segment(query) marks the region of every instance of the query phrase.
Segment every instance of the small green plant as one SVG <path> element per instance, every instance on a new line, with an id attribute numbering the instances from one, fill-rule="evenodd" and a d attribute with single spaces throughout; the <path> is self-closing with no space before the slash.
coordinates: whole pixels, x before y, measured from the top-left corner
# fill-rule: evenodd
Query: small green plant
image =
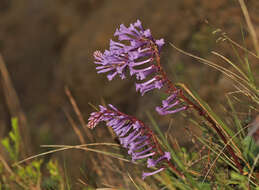
<path id="1" fill-rule="evenodd" d="M 49 177 L 45 179 L 42 185 L 43 189 L 51 190 L 58 189 L 64 189 L 63 184 L 63 178 L 59 170 L 59 166 L 57 161 L 50 160 L 47 164 L 46 166 L 49 174 Z"/>
<path id="2" fill-rule="evenodd" d="M 21 138 L 19 132 L 18 126 L 18 122 L 17 118 L 12 118 L 11 121 L 12 127 L 12 131 L 10 131 L 8 137 L 5 137 L 1 142 L 7 152 L 8 152 L 11 159 L 11 160 L 15 162 L 18 161 L 19 157 L 19 151 Z"/>
<path id="3" fill-rule="evenodd" d="M 35 160 L 28 162 L 28 160 L 25 164 L 19 165 L 21 164 L 16 164 L 12 167 L 0 153 L 0 190 L 8 190 L 17 189 L 28 190 L 35 189 L 39 190 L 42 189 L 53 190 L 60 189 L 64 189 L 64 182 L 58 162 L 50 160 L 46 165 L 43 159 Z M 10 162 L 15 163 L 20 160 L 20 150 L 21 138 L 19 133 L 18 122 L 17 118 L 13 118 L 11 121 L 12 125 L 12 129 L 9 133 L 7 138 L 6 136 L 1 142 L 4 148 L 8 154 Z M 42 166 L 46 167 L 47 173 L 43 175 L 44 169 Z"/>

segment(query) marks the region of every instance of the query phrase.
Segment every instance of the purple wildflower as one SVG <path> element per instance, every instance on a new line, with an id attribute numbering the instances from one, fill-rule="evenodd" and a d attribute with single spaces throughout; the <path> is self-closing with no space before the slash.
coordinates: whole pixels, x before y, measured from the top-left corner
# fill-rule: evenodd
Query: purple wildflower
<path id="1" fill-rule="evenodd" d="M 157 74 L 158 68 L 156 65 L 152 64 L 153 60 L 154 60 L 155 50 L 153 47 L 155 44 L 160 50 L 164 43 L 163 39 L 158 40 L 154 40 L 149 29 L 145 30 L 143 28 L 139 20 L 135 23 L 130 25 L 129 29 L 123 25 L 116 31 L 115 36 L 118 36 L 119 40 L 128 40 L 131 45 L 130 51 L 128 52 L 129 56 L 133 61 L 129 63 L 129 69 L 131 75 L 136 75 L 137 80 L 143 80 L 152 74 Z M 138 82 L 136 85 L 136 90 L 141 92 L 142 96 L 147 92 L 156 88 L 159 89 L 163 87 L 163 83 L 161 80 L 157 80 L 158 78 L 156 75 L 154 78 L 146 82 L 139 84 Z M 144 67 L 146 68 L 138 68 L 139 66 Z"/>
<path id="2" fill-rule="evenodd" d="M 160 161 L 165 159 L 169 161 L 171 158 L 171 156 L 169 152 L 165 152 L 165 154 L 157 159 L 158 160 L 148 159 L 147 163 L 148 163 L 147 167 L 155 167 L 157 163 L 161 162 Z"/>
<path id="3" fill-rule="evenodd" d="M 177 97 L 178 95 L 178 91 L 177 91 L 171 95 L 165 100 L 162 101 L 162 107 L 156 107 L 156 111 L 161 115 L 166 115 L 176 113 L 180 111 L 188 109 L 187 108 L 187 106 L 184 106 L 171 110 L 170 109 L 180 104 L 180 99 L 179 101 Z"/>
<path id="4" fill-rule="evenodd" d="M 136 89 L 138 92 L 139 90 L 142 96 L 147 92 L 151 90 L 156 88 L 159 89 L 163 87 L 163 82 L 159 77 L 155 77 L 145 82 L 141 83 L 136 83 Z"/>
<path id="5" fill-rule="evenodd" d="M 122 78 L 120 79 L 124 79 L 126 78 L 125 74 L 127 65 L 130 60 L 127 59 L 126 55 L 122 53 L 121 54 L 113 53 L 121 50 L 109 50 L 111 51 L 106 50 L 103 54 L 99 51 L 95 51 L 94 54 L 95 60 L 96 58 L 95 64 L 101 65 L 96 67 L 97 71 L 98 69 L 97 73 L 104 73 L 109 72 L 109 74 L 107 76 L 108 80 L 112 80 L 117 74 Z"/>
<path id="6" fill-rule="evenodd" d="M 160 51 L 165 42 L 164 43 L 164 39 L 159 39 L 161 40 L 156 40 L 155 43 L 157 44 L 159 51 Z"/>
<path id="7" fill-rule="evenodd" d="M 158 70 L 156 66 L 152 65 L 148 67 L 143 69 L 137 69 L 131 68 L 130 72 L 132 76 L 133 75 L 135 74 L 137 79 L 139 80 L 143 80 L 144 79 L 149 75 L 156 72 Z"/>
<path id="8" fill-rule="evenodd" d="M 134 48 L 134 49 L 139 47 L 143 45 L 143 43 L 147 43 L 148 42 L 143 40 L 146 39 L 154 40 L 153 39 L 151 33 L 149 29 L 145 30 L 144 29 L 142 26 L 141 22 L 138 19 L 134 24 L 130 24 L 130 26 L 128 27 L 124 26 L 126 25 L 121 24 L 119 29 L 116 29 L 114 36 L 118 36 L 118 39 L 121 41 L 129 41 Z"/>
<path id="9" fill-rule="evenodd" d="M 151 31 L 148 29 L 145 30 L 142 26 L 141 22 L 138 20 L 127 28 L 125 25 L 121 24 L 119 28 L 115 30 L 114 36 L 117 37 L 120 42 L 110 41 L 110 46 L 109 50 L 105 50 L 103 54 L 99 51 L 94 52 L 95 64 L 100 65 L 95 68 L 99 71 L 96 73 L 108 73 L 107 77 L 110 81 L 118 74 L 122 79 L 126 79 L 126 71 L 128 67 L 131 75 L 135 75 L 137 80 L 143 80 L 152 75 L 153 74 L 157 75 L 158 66 L 154 65 L 153 63 L 157 49 L 159 52 L 164 44 L 164 39 L 156 40 L 152 37 Z M 136 84 L 136 91 L 140 90 L 141 94 L 143 95 L 147 92 L 156 88 L 158 89 L 162 88 L 164 83 L 160 80 L 157 80 L 158 76 L 153 76 L 153 78 L 147 82 L 140 84 Z M 155 83 L 153 79 L 156 79 Z"/>
<path id="10" fill-rule="evenodd" d="M 108 108 L 99 105 L 100 111 L 91 113 L 91 114 L 88 120 L 88 124 L 89 128 L 93 129 L 96 125 L 102 121 L 106 122 L 106 125 L 112 127 L 113 130 L 118 137 L 120 142 L 123 147 L 128 149 L 128 154 L 131 155 L 133 163 L 137 160 L 147 159 L 147 167 L 155 167 L 159 163 L 163 161 L 170 161 L 171 157 L 169 152 L 161 152 L 161 149 L 157 150 L 157 147 L 160 146 L 155 139 L 153 132 L 139 120 L 132 116 L 127 115 L 122 113 L 116 108 L 112 105 L 109 104 Z M 157 173 L 165 169 L 164 164 L 161 168 L 156 171 L 148 173 L 143 172 L 143 178 Z"/>

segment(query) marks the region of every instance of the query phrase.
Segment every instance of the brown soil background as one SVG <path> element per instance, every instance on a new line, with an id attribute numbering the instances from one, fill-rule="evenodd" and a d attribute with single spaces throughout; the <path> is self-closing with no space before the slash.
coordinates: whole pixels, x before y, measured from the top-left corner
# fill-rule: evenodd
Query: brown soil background
<path id="1" fill-rule="evenodd" d="M 89 102 L 97 105 L 103 101 L 114 104 L 124 112 L 135 115 L 144 120 L 148 121 L 144 111 L 149 110 L 158 119 L 157 115 L 153 110 L 154 106 L 158 105 L 161 99 L 158 93 L 151 93 L 143 97 L 136 93 L 133 80 L 115 80 L 109 83 L 104 75 L 96 75 L 92 54 L 97 49 L 103 50 L 108 47 L 109 40 L 120 23 L 127 25 L 140 19 L 145 28 L 150 28 L 155 39 L 164 38 L 167 43 L 163 49 L 162 58 L 162 63 L 173 81 L 186 83 L 214 108 L 224 97 L 224 93 L 233 90 L 232 84 L 220 73 L 174 50 L 169 44 L 170 41 L 180 48 L 192 53 L 217 62 L 223 62 L 210 53 L 213 50 L 219 52 L 235 61 L 236 59 L 232 50 L 227 44 L 219 44 L 215 42 L 216 36 L 212 34 L 213 30 L 220 28 L 234 40 L 241 44 L 245 43 L 248 48 L 253 49 L 238 1 L 234 0 L 216 0 L 212 1 L 204 0 L 132 0 L 128 1 L 118 0 L 22 0 L 16 1 L 0 0 L 0 51 L 4 58 L 13 83 L 28 121 L 33 143 L 31 148 L 36 152 L 43 151 L 38 146 L 42 144 L 79 144 L 78 140 L 61 109 L 74 113 L 64 92 L 64 85 L 68 86 L 76 100 L 85 119 L 93 109 L 89 106 Z M 76 179 L 79 175 L 78 170 L 82 164 L 82 154 L 76 150 L 64 155 L 68 167 L 72 165 L 71 176 Z M 0 137 L 5 136 L 10 129 L 9 123 L 10 114 L 4 99 L 0 98 L 0 117 L 1 129 Z M 259 0 L 249 0 L 245 2 L 258 35 L 259 33 Z M 187 122 L 175 120 L 174 125 L 173 135 L 184 144 L 188 143 L 188 139 L 182 138 L 181 126 Z M 94 133 L 97 137 L 94 141 L 101 142 L 112 141 L 103 129 L 99 128 Z M 162 117 L 159 121 L 161 126 L 168 126 L 168 118 Z M 97 175 L 96 184 L 102 183 L 101 174 Z M 244 41 L 242 38 L 241 25 L 244 29 Z M 0 93 L 3 97 L 3 91 L 1 87 Z M 119 184 L 115 181 L 110 184 Z M 96 172 L 92 170 L 88 172 Z"/>

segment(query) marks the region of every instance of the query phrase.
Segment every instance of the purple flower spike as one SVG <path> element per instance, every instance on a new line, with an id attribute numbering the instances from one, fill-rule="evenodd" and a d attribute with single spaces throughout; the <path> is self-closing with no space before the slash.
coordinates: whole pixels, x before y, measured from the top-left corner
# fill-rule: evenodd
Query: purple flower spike
<path id="1" fill-rule="evenodd" d="M 177 99 L 178 91 L 177 91 L 171 95 L 165 100 L 162 101 L 162 107 L 156 107 L 156 111 L 161 115 L 166 115 L 176 113 L 187 109 L 187 106 L 183 106 L 179 108 L 171 110 L 170 109 L 180 104 L 180 100 Z"/>
<path id="2" fill-rule="evenodd" d="M 166 168 L 163 167 L 153 172 L 144 172 L 142 173 L 142 177 L 143 181 L 147 176 L 150 176 L 158 173 L 164 170 Z"/>
<path id="3" fill-rule="evenodd" d="M 137 80 L 144 80 L 149 75 L 156 73 L 157 70 L 154 67 L 153 61 L 157 50 L 160 52 L 160 50 L 164 44 L 164 39 L 154 40 L 152 36 L 151 31 L 143 28 L 141 23 L 138 19 L 136 22 L 127 27 L 121 23 L 120 28 L 115 30 L 114 36 L 118 37 L 119 42 L 116 42 L 110 39 L 110 46 L 109 50 L 105 50 L 104 53 L 97 51 L 94 54 L 95 62 L 98 66 L 95 68 L 98 70 L 97 73 L 107 73 L 108 80 L 112 80 L 118 74 L 122 80 L 126 78 L 126 71 L 128 67 L 131 75 L 136 75 Z M 147 65 L 147 67 L 140 69 L 136 69 L 136 66 L 140 66 Z M 157 48 L 154 48 L 155 45 Z M 149 66 L 146 64 L 150 64 Z"/>
<path id="4" fill-rule="evenodd" d="M 106 125 L 110 126 L 118 137 L 121 144 L 124 148 L 128 149 L 128 153 L 132 158 L 132 162 L 139 160 L 145 159 L 148 167 L 155 166 L 159 161 L 159 163 L 165 160 L 171 160 L 170 152 L 163 152 L 156 138 L 151 130 L 146 126 L 145 126 L 143 122 L 132 116 L 127 115 L 121 112 L 115 107 L 109 103 L 108 108 L 99 105 L 100 111 L 91 113 L 88 122 L 88 127 L 92 129 L 100 122 L 105 121 Z M 161 165 L 163 167 L 156 171 L 149 173 L 143 173 L 144 178 L 151 175 L 155 174 L 165 169 L 165 165 Z"/>

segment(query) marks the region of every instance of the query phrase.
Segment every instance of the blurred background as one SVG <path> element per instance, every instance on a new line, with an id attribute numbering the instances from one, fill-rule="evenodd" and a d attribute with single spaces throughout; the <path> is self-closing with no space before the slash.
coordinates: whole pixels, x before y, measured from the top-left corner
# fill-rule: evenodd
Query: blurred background
<path id="1" fill-rule="evenodd" d="M 253 49 L 252 42 L 248 33 L 241 9 L 237 0 L 218 0 L 214 1 L 202 0 L 165 0 L 161 1 L 149 0 L 132 0 L 128 1 L 116 0 L 30 0 L 0 0 L 0 50 L 20 104 L 18 109 L 14 99 L 7 100 L 4 85 L 0 86 L 0 138 L 6 136 L 10 129 L 10 118 L 21 112 L 26 120 L 31 146 L 25 148 L 32 154 L 44 151 L 39 145 L 46 144 L 80 144 L 64 113 L 64 110 L 72 116 L 79 126 L 80 125 L 64 90 L 65 85 L 69 88 L 79 107 L 85 120 L 93 109 L 88 102 L 96 105 L 106 102 L 115 105 L 123 112 L 134 115 L 147 122 L 146 111 L 150 111 L 156 119 L 158 115 L 154 112 L 154 107 L 160 104 L 162 93 L 154 92 L 143 97 L 135 92 L 134 79 L 124 80 L 116 79 L 111 82 L 107 80 L 106 76 L 96 73 L 92 55 L 95 50 L 103 50 L 107 48 L 115 30 L 122 23 L 128 25 L 140 19 L 144 27 L 150 29 L 155 39 L 164 38 L 166 43 L 162 51 L 162 64 L 173 81 L 185 83 L 194 90 L 215 109 L 225 97 L 225 93 L 234 89 L 231 82 L 220 73 L 178 52 L 171 47 L 169 42 L 184 50 L 207 59 L 220 63 L 224 62 L 210 52 L 213 51 L 219 52 L 233 61 L 237 60 L 230 45 L 223 43 L 216 43 L 217 36 L 211 32 L 219 28 L 235 41 L 245 46 L 249 49 Z M 48 156 L 60 156 L 64 161 L 73 178 L 80 176 L 79 168 L 83 166 L 88 167 L 83 158 L 88 156 L 78 150 Z M 178 119 L 173 117 L 173 135 L 179 139 L 181 144 L 188 146 L 189 142 L 188 138 L 182 138 L 184 125 L 191 125 L 183 119 Z M 259 33 L 259 0 L 247 0 L 246 4 L 257 33 Z M 91 140 L 87 138 L 87 142 L 114 142 L 107 130 L 101 127 L 90 133 L 95 137 Z M 159 123 L 161 127 L 168 127 L 170 117 L 159 117 Z M 96 184 L 105 183 L 101 177 L 103 173 L 97 173 Z M 84 173 L 96 172 L 92 169 Z M 116 185 L 115 181 L 110 183 Z"/>

